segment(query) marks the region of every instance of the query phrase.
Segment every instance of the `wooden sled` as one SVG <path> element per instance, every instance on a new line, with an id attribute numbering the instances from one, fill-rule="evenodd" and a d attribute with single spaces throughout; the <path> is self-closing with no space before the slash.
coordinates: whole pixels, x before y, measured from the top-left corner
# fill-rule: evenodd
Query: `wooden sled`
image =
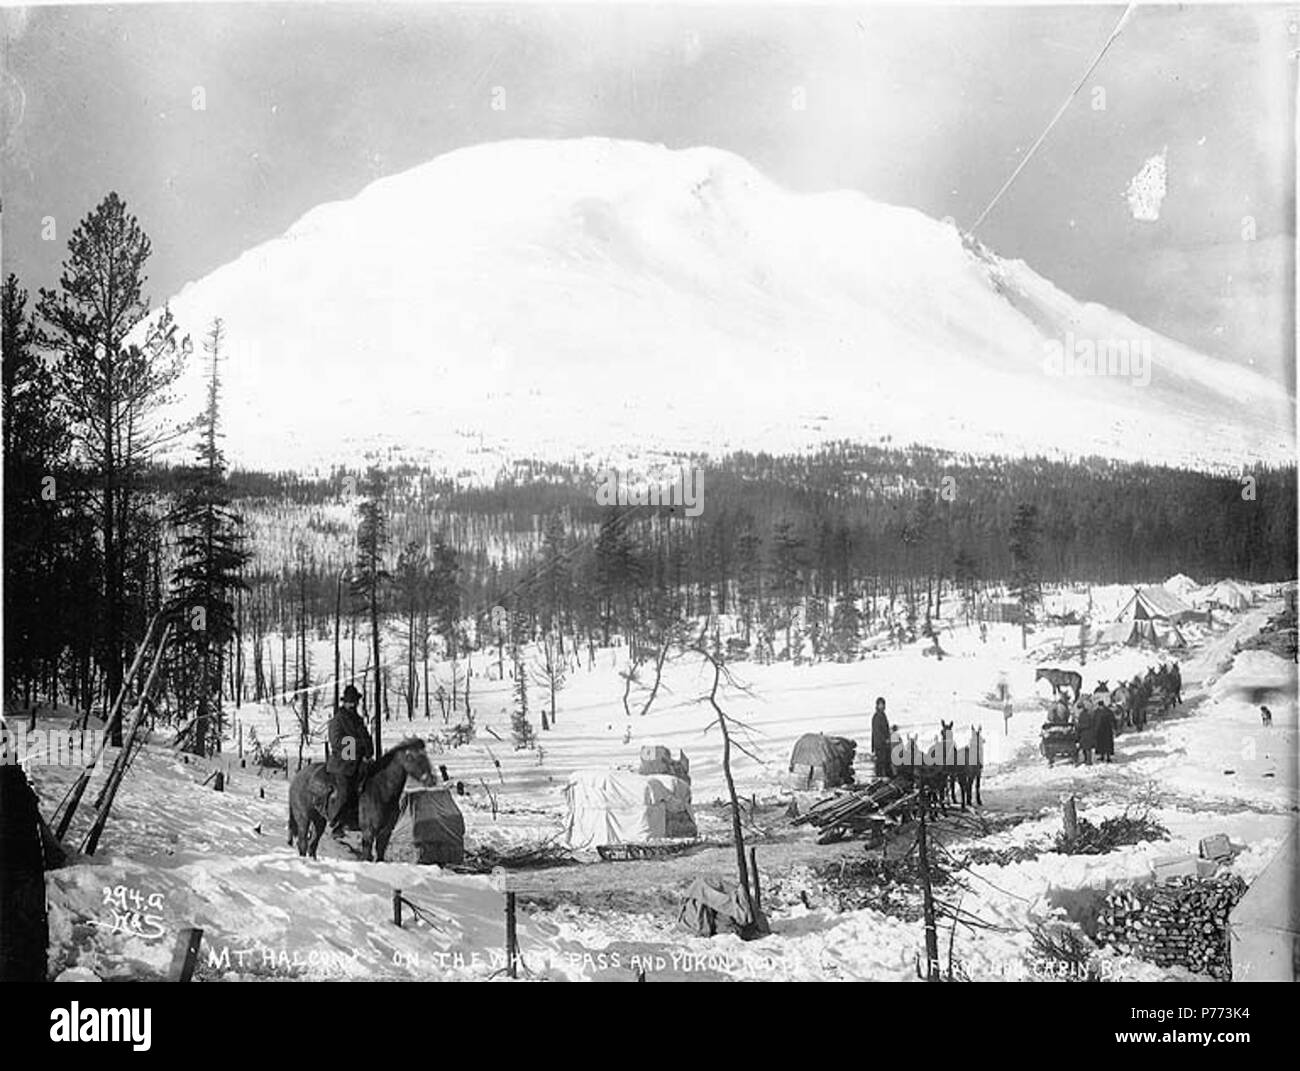
<path id="1" fill-rule="evenodd" d="M 627 861 L 660 858 L 670 856 L 696 846 L 701 843 L 697 838 L 687 841 L 657 844 L 626 843 L 597 846 L 597 851 L 602 861 Z"/>

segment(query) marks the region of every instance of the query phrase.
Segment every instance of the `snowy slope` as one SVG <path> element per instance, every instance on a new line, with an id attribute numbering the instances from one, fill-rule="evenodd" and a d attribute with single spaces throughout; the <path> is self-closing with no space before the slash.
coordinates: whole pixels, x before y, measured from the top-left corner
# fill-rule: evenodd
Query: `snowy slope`
<path id="1" fill-rule="evenodd" d="M 964 247 L 957 231 L 914 210 L 877 204 L 857 193 L 795 194 L 779 188 L 733 154 L 709 148 L 676 151 L 635 141 L 505 141 L 459 150 L 365 188 L 355 199 L 316 207 L 286 232 L 184 289 L 170 306 L 197 341 L 214 315 L 225 318 L 228 336 L 225 410 L 231 459 L 268 468 L 346 461 L 389 446 L 445 467 L 491 471 L 502 456 L 585 457 L 628 464 L 663 451 L 796 450 L 829 438 L 912 442 L 989 452 L 1057 451 L 1215 466 L 1294 457 L 1292 403 L 1266 378 L 1195 353 L 1100 306 L 1078 303 L 1022 264 Z M 1044 370 L 1047 339 L 1071 340 L 1151 342 L 1153 371 L 1145 387 L 1128 378 L 1051 376 Z M 185 389 L 185 412 L 197 412 L 202 395 L 197 362 Z"/>

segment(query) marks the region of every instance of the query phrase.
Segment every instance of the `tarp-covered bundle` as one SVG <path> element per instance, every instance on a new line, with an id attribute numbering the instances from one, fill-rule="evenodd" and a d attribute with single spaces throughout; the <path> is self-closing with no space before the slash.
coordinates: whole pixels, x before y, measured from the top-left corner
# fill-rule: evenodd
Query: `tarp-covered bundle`
<path id="1" fill-rule="evenodd" d="M 769 932 L 767 921 L 760 910 L 752 913 L 738 884 L 733 889 L 729 884 L 697 877 L 689 887 L 679 913 L 679 925 L 698 936 L 711 937 L 719 933 L 734 933 L 740 935 Z"/>
<path id="2" fill-rule="evenodd" d="M 423 864 L 456 865 L 464 861 L 465 820 L 450 791 L 444 788 L 430 788 L 410 791 L 407 795 L 406 805 L 409 809 L 412 825 L 411 834 L 418 853 L 418 861 Z"/>
<path id="3" fill-rule="evenodd" d="M 644 843 L 656 838 L 690 838 L 698 835 L 691 807 L 690 782 L 668 775 L 641 775 L 626 771 L 588 769 L 575 771 L 566 785 L 567 818 L 564 839 L 568 847 L 576 849 L 626 843 Z"/>
<path id="4" fill-rule="evenodd" d="M 675 760 L 669 749 L 661 745 L 646 745 L 640 749 L 640 765 L 637 773 L 644 775 L 668 775 L 690 782 L 689 760 L 680 749 Z"/>
<path id="5" fill-rule="evenodd" d="M 827 789 L 854 783 L 853 765 L 857 747 L 856 742 L 845 738 L 809 733 L 800 737 L 793 748 L 789 768 L 794 787 L 810 787 L 816 784 Z"/>
<path id="6" fill-rule="evenodd" d="M 1233 981 L 1295 981 L 1300 979 L 1300 901 L 1295 894 L 1300 882 L 1297 832 L 1294 827 L 1290 835 L 1285 839 L 1278 854 L 1259 875 L 1229 915 L 1228 927 Z"/>

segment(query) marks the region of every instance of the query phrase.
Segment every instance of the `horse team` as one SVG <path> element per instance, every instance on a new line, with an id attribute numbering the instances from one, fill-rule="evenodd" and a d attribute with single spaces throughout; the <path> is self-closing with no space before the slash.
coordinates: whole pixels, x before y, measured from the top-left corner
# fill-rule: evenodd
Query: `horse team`
<path id="1" fill-rule="evenodd" d="M 1135 674 L 1131 681 L 1110 689 L 1108 680 L 1101 680 L 1090 695 L 1082 695 L 1082 677 L 1078 672 L 1044 667 L 1036 670 L 1035 681 L 1046 680 L 1052 684 L 1056 699 L 1049 711 L 1049 720 L 1063 708 L 1068 720 L 1072 707 L 1093 710 L 1102 705 L 1109 706 L 1118 726 L 1141 729 L 1145 726 L 1151 712 L 1162 714 L 1181 703 L 1181 670 L 1177 663 L 1161 664 L 1157 667 L 1148 667 L 1145 675 Z M 1073 692 L 1072 700 L 1067 694 Z"/>
<path id="2" fill-rule="evenodd" d="M 905 742 L 897 731 L 892 734 L 892 776 L 908 781 L 918 790 L 922 808 L 931 814 L 936 803 L 941 812 L 946 813 L 947 802 L 958 803 L 964 812 L 973 801 L 978 806 L 982 806 L 981 786 L 983 761 L 983 738 L 981 728 L 973 726 L 968 745 L 956 747 L 953 721 L 941 721 L 940 735 L 925 749 L 919 747 L 916 736 L 909 736 Z"/>

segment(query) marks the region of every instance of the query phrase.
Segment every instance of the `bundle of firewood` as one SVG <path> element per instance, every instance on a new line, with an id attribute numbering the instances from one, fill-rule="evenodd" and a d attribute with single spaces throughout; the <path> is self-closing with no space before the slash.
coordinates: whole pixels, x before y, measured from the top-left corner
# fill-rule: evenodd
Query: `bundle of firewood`
<path id="1" fill-rule="evenodd" d="M 488 873 L 498 867 L 506 869 L 535 869 L 569 865 L 575 862 L 571 852 L 552 838 L 544 841 L 499 847 L 486 845 L 466 851 L 464 864 L 453 869 L 461 872 Z"/>
<path id="2" fill-rule="evenodd" d="M 1244 894 L 1247 884 L 1237 875 L 1223 874 L 1208 878 L 1176 877 L 1160 884 L 1117 891 L 1107 897 L 1098 916 L 1097 941 L 1160 966 L 1179 966 L 1223 980 L 1230 976 L 1226 930 L 1229 913 Z"/>
<path id="3" fill-rule="evenodd" d="M 919 860 L 915 854 L 886 860 L 869 857 L 858 860 L 843 860 L 813 868 L 812 888 L 820 901 L 832 903 L 839 912 L 870 908 L 907 921 L 916 921 L 923 917 L 921 893 L 922 883 Z M 938 890 L 953 880 L 947 869 L 933 860 L 930 864 L 931 885 Z"/>
<path id="4" fill-rule="evenodd" d="M 969 864 L 976 865 L 993 863 L 1002 867 L 1025 861 L 1034 861 L 1041 855 L 1042 849 L 1033 845 L 1025 845 L 1014 845 L 1000 849 L 977 845 L 967 848 L 963 855 L 963 861 Z"/>
<path id="5" fill-rule="evenodd" d="M 1168 829 L 1145 813 L 1125 814 L 1104 820 L 1097 827 L 1086 819 L 1079 819 L 1074 833 L 1064 832 L 1058 834 L 1054 849 L 1057 853 L 1074 855 L 1083 854 L 1104 854 L 1119 846 L 1168 839 Z"/>

